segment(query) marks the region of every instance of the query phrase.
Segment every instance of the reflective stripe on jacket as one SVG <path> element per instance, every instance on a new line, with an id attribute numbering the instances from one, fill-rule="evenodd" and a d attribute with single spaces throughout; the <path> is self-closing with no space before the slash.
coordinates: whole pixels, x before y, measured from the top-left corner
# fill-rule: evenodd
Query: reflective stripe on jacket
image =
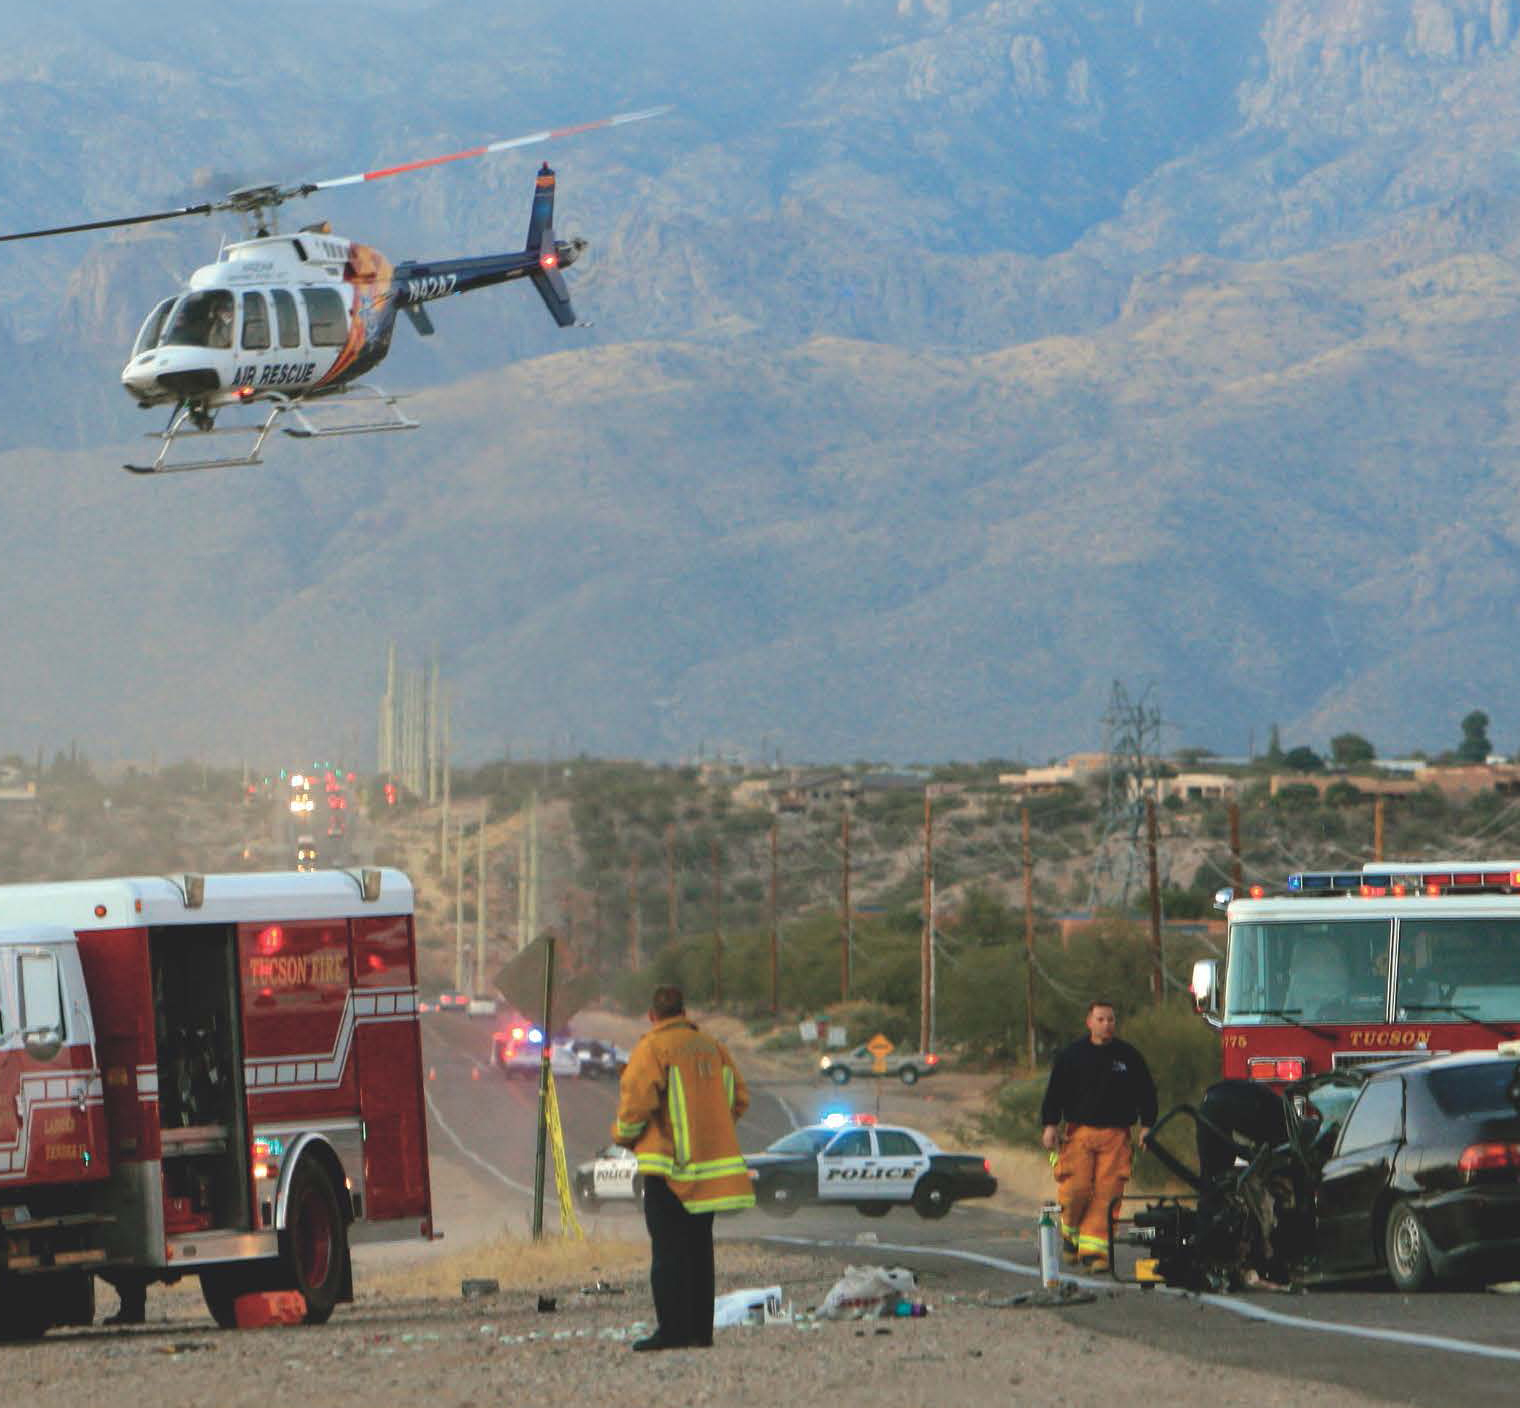
<path id="1" fill-rule="evenodd" d="M 612 1130 L 615 1143 L 634 1150 L 641 1173 L 665 1178 L 671 1190 L 689 1212 L 726 1211 L 754 1207 L 752 1183 L 738 1144 L 735 1122 L 748 1107 L 748 1092 L 726 1048 L 682 1015 L 654 1025 L 636 1044 L 621 1078 L 619 1110 Z"/>

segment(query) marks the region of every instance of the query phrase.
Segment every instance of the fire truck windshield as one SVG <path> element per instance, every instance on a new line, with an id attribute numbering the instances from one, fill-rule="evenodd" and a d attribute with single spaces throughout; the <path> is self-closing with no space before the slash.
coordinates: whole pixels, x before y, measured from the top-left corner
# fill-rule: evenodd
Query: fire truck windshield
<path id="1" fill-rule="evenodd" d="M 1235 923 L 1230 934 L 1225 1020 L 1231 1023 L 1278 1023 L 1288 1016 L 1313 1022 L 1379 1022 L 1386 1018 L 1391 924 L 1388 919 L 1349 919 L 1332 921 L 1251 923 Z"/>
<path id="2" fill-rule="evenodd" d="M 1520 918 L 1421 918 L 1402 921 L 1399 942 L 1399 967 L 1394 1010 L 1397 1018 L 1453 1022 L 1501 1019 L 1513 1022 L 1520 1014 Z"/>

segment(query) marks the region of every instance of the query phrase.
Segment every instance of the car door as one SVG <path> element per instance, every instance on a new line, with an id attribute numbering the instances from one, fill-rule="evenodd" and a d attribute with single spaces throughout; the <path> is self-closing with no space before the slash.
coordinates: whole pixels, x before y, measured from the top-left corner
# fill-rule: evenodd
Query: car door
<path id="1" fill-rule="evenodd" d="M 1372 1269 L 1378 1263 L 1378 1238 L 1373 1216 L 1392 1177 L 1395 1158 L 1403 1140 L 1404 1081 L 1392 1074 L 1370 1080 L 1348 1115 L 1334 1153 L 1323 1168 L 1315 1197 L 1318 1249 L 1321 1269 L 1330 1273 Z"/>
<path id="2" fill-rule="evenodd" d="M 862 1199 L 862 1190 L 873 1178 L 877 1163 L 871 1131 L 865 1128 L 851 1128 L 840 1132 L 823 1150 L 818 1157 L 819 1177 L 819 1199 L 826 1202 L 853 1202 Z"/>
<path id="3" fill-rule="evenodd" d="M 930 1158 L 914 1135 L 907 1130 L 879 1127 L 874 1131 L 877 1144 L 879 1177 L 876 1196 L 895 1202 L 909 1201 L 919 1180 L 930 1169 Z"/>

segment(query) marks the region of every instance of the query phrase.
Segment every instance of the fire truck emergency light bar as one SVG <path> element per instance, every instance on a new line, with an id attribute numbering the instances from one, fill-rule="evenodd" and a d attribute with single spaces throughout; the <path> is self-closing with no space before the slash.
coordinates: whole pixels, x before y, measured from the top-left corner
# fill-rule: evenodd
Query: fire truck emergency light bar
<path id="1" fill-rule="evenodd" d="M 1520 862 L 1476 863 L 1469 862 L 1403 863 L 1371 863 L 1361 872 L 1300 872 L 1289 875 L 1287 883 L 1290 894 L 1305 895 L 1353 894 L 1365 897 L 1437 896 L 1450 890 L 1520 893 Z"/>

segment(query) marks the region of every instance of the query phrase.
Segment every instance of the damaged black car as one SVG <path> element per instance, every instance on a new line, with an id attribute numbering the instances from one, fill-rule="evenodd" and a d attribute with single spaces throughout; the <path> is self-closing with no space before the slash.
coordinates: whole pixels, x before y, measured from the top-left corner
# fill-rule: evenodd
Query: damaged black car
<path id="1" fill-rule="evenodd" d="M 1213 1085 L 1196 1107 L 1180 1106 L 1157 1122 L 1149 1145 L 1160 1161 L 1195 1191 L 1189 1196 L 1159 1198 L 1116 1226 L 1116 1239 L 1142 1248 L 1137 1276 L 1197 1290 L 1228 1290 L 1248 1283 L 1295 1284 L 1386 1276 L 1400 1291 L 1520 1279 L 1520 1051 L 1506 1050 L 1395 1060 L 1314 1077 L 1280 1090 L 1237 1080 Z M 1192 1122 L 1199 1160 L 1196 1172 L 1168 1149 L 1166 1138 Z"/>

